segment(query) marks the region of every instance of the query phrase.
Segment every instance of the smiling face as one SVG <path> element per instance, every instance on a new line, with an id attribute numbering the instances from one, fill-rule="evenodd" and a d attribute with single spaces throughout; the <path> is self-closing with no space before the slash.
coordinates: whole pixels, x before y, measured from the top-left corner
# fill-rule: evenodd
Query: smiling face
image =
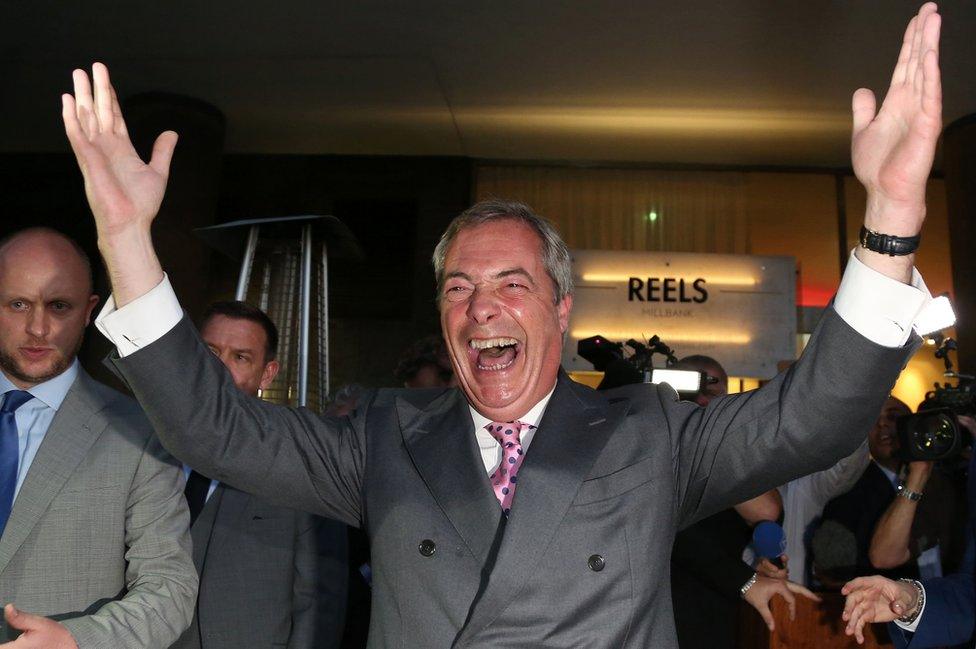
<path id="1" fill-rule="evenodd" d="M 18 388 L 27 389 L 61 374 L 70 366 L 80 347 L 84 332 L 99 298 L 91 292 L 90 271 L 71 243 L 61 236 L 45 230 L 33 230 L 17 235 L 0 250 L 0 368 Z"/>
<path id="2" fill-rule="evenodd" d="M 554 387 L 560 363 L 563 333 L 567 327 L 573 298 L 568 295 L 555 304 L 555 287 L 542 262 L 540 236 L 529 226 L 511 219 L 502 219 L 462 229 L 448 248 L 445 259 L 442 290 L 439 298 L 442 328 L 458 381 L 469 401 L 479 413 L 495 421 L 508 421 L 524 415 Z"/>

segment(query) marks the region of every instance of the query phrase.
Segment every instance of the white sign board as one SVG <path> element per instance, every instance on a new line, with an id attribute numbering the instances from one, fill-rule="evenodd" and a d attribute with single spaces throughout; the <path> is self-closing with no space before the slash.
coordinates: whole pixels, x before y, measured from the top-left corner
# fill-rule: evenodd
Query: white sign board
<path id="1" fill-rule="evenodd" d="M 576 288 L 568 336 L 563 351 L 563 366 L 568 370 L 593 370 L 592 364 L 577 355 L 577 341 L 596 335 L 618 343 L 633 339 L 644 342 L 656 335 L 680 357 L 701 353 L 719 360 L 729 375 L 767 379 L 776 375 L 778 362 L 795 358 L 796 343 L 795 264 L 793 257 L 766 257 L 720 254 L 577 250 L 573 252 Z M 655 366 L 664 366 L 664 357 L 656 357 Z"/>

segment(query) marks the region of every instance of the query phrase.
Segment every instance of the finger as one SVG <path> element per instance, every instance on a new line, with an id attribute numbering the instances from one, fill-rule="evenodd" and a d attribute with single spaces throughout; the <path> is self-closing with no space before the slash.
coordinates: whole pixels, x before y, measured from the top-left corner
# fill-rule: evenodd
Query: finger
<path id="1" fill-rule="evenodd" d="M 104 64 L 97 62 L 93 64 L 92 72 L 94 91 L 94 102 L 95 110 L 101 132 L 114 132 L 114 112 L 112 108 L 112 90 L 108 70 Z"/>
<path id="2" fill-rule="evenodd" d="M 67 137 L 76 157 L 81 158 L 81 146 L 88 142 L 78 119 L 74 96 L 68 93 L 62 94 L 62 116 Z"/>
<path id="3" fill-rule="evenodd" d="M 822 599 L 817 595 L 802 585 L 792 582 L 787 581 L 786 583 L 787 587 L 791 592 L 802 595 L 806 598 L 819 603 Z"/>
<path id="4" fill-rule="evenodd" d="M 853 123 L 852 136 L 856 137 L 859 133 L 871 123 L 876 114 L 876 99 L 874 94 L 871 90 L 864 88 L 860 88 L 854 94 L 852 100 L 852 111 Z"/>
<path id="5" fill-rule="evenodd" d="M 855 608 L 852 614 L 852 618 L 848 626 L 853 629 L 855 636 L 859 634 L 864 625 L 870 620 L 868 615 L 869 609 L 873 609 L 873 606 L 869 606 L 867 602 L 863 602 Z"/>
<path id="6" fill-rule="evenodd" d="M 86 137 L 91 137 L 97 130 L 97 125 L 95 121 L 91 88 L 87 74 L 83 70 L 75 69 L 72 74 L 74 89 L 75 104 L 77 111 L 77 116 L 82 129 Z"/>
<path id="7" fill-rule="evenodd" d="M 796 614 L 796 599 L 789 588 L 783 587 L 779 591 L 788 604 L 790 621 L 794 621 Z"/>
<path id="8" fill-rule="evenodd" d="M 908 61 L 906 63 L 906 71 L 905 84 L 913 84 L 918 70 L 923 29 L 925 16 L 920 9 L 920 12 L 916 19 L 916 26 L 912 38 L 911 49 Z"/>
<path id="9" fill-rule="evenodd" d="M 842 594 L 846 595 L 855 590 L 864 587 L 867 581 L 865 577 L 859 577 L 849 581 L 842 587 L 841 592 Z"/>
<path id="10" fill-rule="evenodd" d="M 842 614 L 842 619 L 849 622 L 852 611 L 861 600 L 863 596 L 861 591 L 857 591 L 847 596 Z"/>
<path id="11" fill-rule="evenodd" d="M 173 154 L 178 138 L 177 134 L 172 131 L 164 131 L 156 140 L 154 144 L 149 165 L 158 173 L 165 178 L 168 178 L 170 165 Z"/>
<path id="12" fill-rule="evenodd" d="M 893 614 L 900 618 L 905 615 L 905 607 L 899 599 L 896 599 L 890 602 L 889 607 Z"/>
<path id="13" fill-rule="evenodd" d="M 920 49 L 916 75 L 914 80 L 916 89 L 924 90 L 925 77 L 927 70 L 927 59 L 931 53 L 934 53 L 937 63 L 941 28 L 941 15 L 934 13 L 928 16 L 922 34 Z"/>
<path id="14" fill-rule="evenodd" d="M 929 22 L 935 13 L 936 8 L 934 3 L 927 3 L 921 7 L 917 16 L 915 32 L 913 36 L 911 52 L 907 63 L 906 76 L 905 82 L 914 84 L 916 80 L 921 74 L 921 63 L 925 50 L 923 46 L 923 36 L 926 30 L 926 26 Z"/>
<path id="15" fill-rule="evenodd" d="M 40 627 L 45 618 L 18 610 L 13 604 L 7 604 L 4 608 L 4 616 L 9 626 L 21 631 L 26 631 L 36 629 Z"/>
<path id="16" fill-rule="evenodd" d="M 892 86 L 904 83 L 906 76 L 906 72 L 911 51 L 912 44 L 916 30 L 919 17 L 915 16 L 910 20 L 904 35 L 902 44 L 891 81 Z"/>
<path id="17" fill-rule="evenodd" d="M 842 617 L 846 620 L 848 629 L 853 629 L 860 611 L 863 610 L 864 604 L 864 600 L 858 600 L 845 606 L 845 610 Z"/>

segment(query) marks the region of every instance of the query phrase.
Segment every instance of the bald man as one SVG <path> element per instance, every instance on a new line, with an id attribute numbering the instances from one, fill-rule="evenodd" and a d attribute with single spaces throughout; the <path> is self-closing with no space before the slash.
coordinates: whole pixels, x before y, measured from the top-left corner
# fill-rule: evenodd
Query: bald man
<path id="1" fill-rule="evenodd" d="M 168 647 L 191 622 L 198 581 L 190 556 L 189 521 L 178 465 L 161 448 L 136 402 L 94 381 L 80 367 L 76 356 L 98 297 L 93 295 L 89 259 L 75 242 L 52 230 L 32 227 L 0 241 L 0 602 L 6 604 L 0 630 L 0 649 Z"/>

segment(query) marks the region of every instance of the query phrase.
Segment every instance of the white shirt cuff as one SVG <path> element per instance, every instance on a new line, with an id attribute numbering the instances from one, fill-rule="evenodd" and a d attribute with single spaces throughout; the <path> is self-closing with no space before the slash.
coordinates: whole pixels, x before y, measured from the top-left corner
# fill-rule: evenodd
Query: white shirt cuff
<path id="1" fill-rule="evenodd" d="M 906 284 L 886 276 L 865 265 L 852 253 L 834 301 L 834 308 L 843 320 L 859 333 L 877 344 L 888 347 L 901 347 L 908 341 L 918 316 L 933 299 L 917 269 L 913 269 L 911 284 Z"/>
<path id="2" fill-rule="evenodd" d="M 115 346 L 120 357 L 125 357 L 154 342 L 171 330 L 183 318 L 183 312 L 165 272 L 163 278 L 158 285 L 145 294 L 120 308 L 116 308 L 114 296 L 110 295 L 95 321 L 96 328 Z"/>
<path id="3" fill-rule="evenodd" d="M 900 628 L 906 631 L 913 633 L 915 632 L 923 616 L 928 597 L 924 597 L 925 590 L 924 589 L 924 585 L 921 585 L 923 596 L 923 600 L 921 609 L 913 622 L 909 624 L 899 621 L 898 619 L 894 620 L 895 624 Z"/>

